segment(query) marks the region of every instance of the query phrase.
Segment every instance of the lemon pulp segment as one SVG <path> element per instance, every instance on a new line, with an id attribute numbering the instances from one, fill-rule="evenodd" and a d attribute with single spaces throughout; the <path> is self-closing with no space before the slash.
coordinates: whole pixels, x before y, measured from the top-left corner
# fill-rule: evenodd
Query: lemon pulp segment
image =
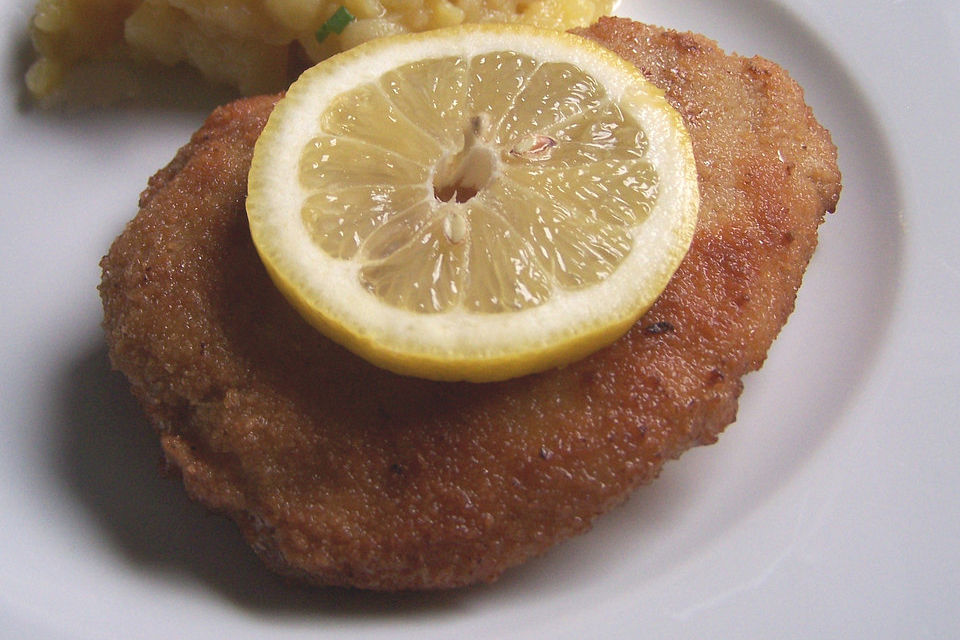
<path id="1" fill-rule="evenodd" d="M 696 177 L 688 138 L 677 114 L 637 70 L 610 53 L 574 36 L 517 27 L 469 27 L 389 39 L 360 47 L 309 70 L 279 104 L 256 148 L 247 206 L 254 240 L 273 278 L 306 318 L 337 340 L 380 365 L 397 371 L 438 378 L 499 379 L 570 361 L 616 338 L 654 301 L 687 250 L 696 216 Z"/>
<path id="2" fill-rule="evenodd" d="M 377 80 L 340 95 L 321 116 L 319 131 L 304 150 L 299 163 L 300 183 L 309 194 L 301 209 L 302 222 L 316 245 L 335 258 L 360 260 L 360 280 L 368 291 L 391 305 L 418 312 L 443 312 L 458 306 L 481 312 L 505 312 L 540 305 L 558 288 L 577 288 L 600 281 L 618 267 L 633 245 L 630 230 L 647 213 L 656 196 L 657 174 L 644 155 L 644 136 L 636 123 L 617 108 L 599 85 L 569 63 L 537 63 L 516 53 L 501 52 L 472 58 L 444 58 L 405 65 Z M 476 185 L 457 183 L 456 169 L 444 179 L 442 170 L 473 136 L 476 157 L 465 159 L 478 174 Z M 496 81 L 507 67 L 515 85 L 501 88 Z"/>

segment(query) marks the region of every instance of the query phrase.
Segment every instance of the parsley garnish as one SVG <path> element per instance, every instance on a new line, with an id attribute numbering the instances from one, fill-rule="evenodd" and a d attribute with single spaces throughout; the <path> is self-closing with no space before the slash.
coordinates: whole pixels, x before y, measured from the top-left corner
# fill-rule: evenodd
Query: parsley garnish
<path id="1" fill-rule="evenodd" d="M 334 13 L 320 28 L 315 35 L 318 42 L 322 42 L 330 33 L 338 34 L 342 33 L 345 27 L 356 18 L 343 6 L 340 6 Z"/>

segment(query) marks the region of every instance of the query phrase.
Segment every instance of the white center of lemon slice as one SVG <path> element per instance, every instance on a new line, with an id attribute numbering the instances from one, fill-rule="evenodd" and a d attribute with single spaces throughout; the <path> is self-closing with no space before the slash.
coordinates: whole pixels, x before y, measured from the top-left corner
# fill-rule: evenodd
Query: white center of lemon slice
<path id="1" fill-rule="evenodd" d="M 334 340 L 376 364 L 400 373 L 444 380 L 496 380 L 535 372 L 580 358 L 618 338 L 654 302 L 685 255 L 695 228 L 699 198 L 692 148 L 680 116 L 634 66 L 588 40 L 568 34 L 516 26 L 476 25 L 372 41 L 307 70 L 275 109 L 256 147 L 249 180 L 247 208 L 253 240 L 273 280 L 306 319 Z"/>

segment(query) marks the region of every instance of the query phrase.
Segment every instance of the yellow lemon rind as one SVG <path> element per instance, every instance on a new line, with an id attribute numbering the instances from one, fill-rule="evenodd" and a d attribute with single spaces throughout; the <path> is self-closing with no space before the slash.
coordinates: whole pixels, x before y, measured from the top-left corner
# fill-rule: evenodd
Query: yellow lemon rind
<path id="1" fill-rule="evenodd" d="M 684 257 L 693 236 L 699 205 L 695 164 L 689 138 L 679 114 L 667 104 L 662 92 L 645 80 L 639 70 L 599 45 L 575 36 L 510 25 L 474 25 L 371 42 L 337 56 L 307 71 L 279 104 L 261 136 L 250 173 L 248 210 L 254 242 L 272 279 L 303 317 L 327 336 L 376 365 L 401 374 L 440 380 L 494 381 L 541 371 L 575 361 L 619 338 L 653 304 Z M 463 53 L 473 55 L 484 46 L 496 51 L 505 36 L 536 45 L 545 43 L 548 51 L 558 52 L 582 66 L 605 70 L 605 86 L 632 111 L 646 111 L 640 122 L 651 125 L 649 133 L 651 159 L 667 178 L 661 184 L 676 186 L 675 193 L 661 193 L 648 221 L 670 213 L 662 207 L 672 207 L 675 215 L 668 220 L 640 226 L 640 233 L 648 232 L 668 251 L 645 258 L 649 264 L 631 269 L 631 257 L 611 277 L 589 293 L 575 292 L 558 308 L 541 307 L 491 318 L 457 314 L 419 314 L 372 303 L 366 307 L 355 298 L 346 302 L 330 300 L 329 292 L 337 287 L 337 278 L 350 278 L 349 268 L 329 262 L 325 267 L 342 272 L 307 273 L 305 266 L 291 266 L 291 257 L 266 240 L 277 231 L 268 219 L 278 194 L 290 184 L 278 183 L 266 166 L 291 143 L 283 138 L 303 124 L 291 123 L 290 113 L 308 117 L 319 96 L 328 100 L 357 84 L 356 72 L 375 77 L 400 64 L 397 54 L 409 47 L 417 58 L 424 57 L 423 42 L 440 55 L 450 55 L 450 44 L 469 41 Z M 573 324 L 552 324 L 551 316 L 575 315 Z M 621 280 L 642 272 L 643 284 L 637 288 Z M 588 308 L 611 297 L 616 298 L 603 311 Z"/>

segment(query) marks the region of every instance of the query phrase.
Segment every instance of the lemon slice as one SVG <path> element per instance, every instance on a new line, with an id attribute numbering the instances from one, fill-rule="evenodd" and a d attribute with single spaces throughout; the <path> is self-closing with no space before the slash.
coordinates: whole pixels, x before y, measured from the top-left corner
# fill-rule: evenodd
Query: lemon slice
<path id="1" fill-rule="evenodd" d="M 692 147 L 679 115 L 633 65 L 588 40 L 569 34 L 512 25 L 473 25 L 371 41 L 307 70 L 275 108 L 257 144 L 250 173 L 247 208 L 252 238 L 272 279 L 304 317 L 329 337 L 377 365 L 399 373 L 441 380 L 493 381 L 527 374 L 574 361 L 616 340 L 655 301 L 688 250 L 696 222 L 699 199 Z"/>

